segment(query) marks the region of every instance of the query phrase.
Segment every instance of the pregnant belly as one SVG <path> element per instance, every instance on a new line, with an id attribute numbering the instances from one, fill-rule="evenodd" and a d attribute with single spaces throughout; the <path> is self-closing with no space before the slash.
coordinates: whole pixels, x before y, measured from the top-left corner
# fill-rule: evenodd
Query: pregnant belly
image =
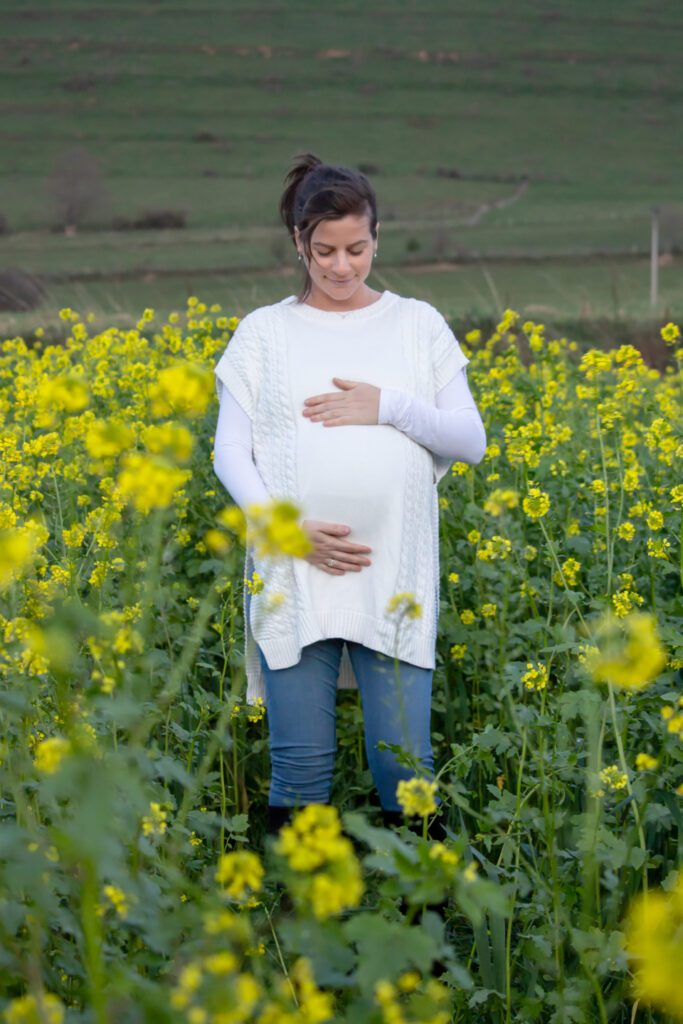
<path id="1" fill-rule="evenodd" d="M 348 425 L 336 427 L 324 427 L 319 423 L 306 423 L 299 432 L 297 458 L 300 501 L 305 517 L 350 526 L 349 539 L 355 542 L 371 544 L 380 537 L 388 521 L 402 516 L 407 447 L 415 443 L 389 425 Z"/>

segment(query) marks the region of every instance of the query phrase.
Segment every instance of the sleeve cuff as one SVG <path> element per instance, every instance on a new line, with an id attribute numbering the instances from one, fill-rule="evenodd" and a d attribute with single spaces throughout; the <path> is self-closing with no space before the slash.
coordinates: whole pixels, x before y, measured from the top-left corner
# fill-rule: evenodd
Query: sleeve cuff
<path id="1" fill-rule="evenodd" d="M 386 388 L 380 388 L 380 400 L 378 412 L 378 424 L 391 425 L 393 420 L 395 405 L 395 397 L 397 393 L 394 389 Z"/>

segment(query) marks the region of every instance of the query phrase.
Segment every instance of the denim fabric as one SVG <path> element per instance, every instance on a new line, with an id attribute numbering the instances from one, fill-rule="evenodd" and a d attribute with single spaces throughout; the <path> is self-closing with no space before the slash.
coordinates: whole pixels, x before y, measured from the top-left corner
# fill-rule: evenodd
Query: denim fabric
<path id="1" fill-rule="evenodd" d="M 377 750 L 378 740 L 400 745 L 418 757 L 422 765 L 420 774 L 433 777 L 434 761 L 430 736 L 431 695 L 433 670 L 399 661 L 356 642 L 330 637 L 303 647 L 300 661 L 292 667 L 275 670 L 269 668 L 262 651 L 258 648 L 264 674 L 272 772 L 269 803 L 275 806 L 293 806 L 311 803 L 329 803 L 336 750 L 336 715 L 337 679 L 343 646 L 346 642 L 359 688 L 364 719 L 365 747 L 369 766 L 384 810 L 399 810 L 396 789 L 399 780 L 413 777 L 417 772 L 398 764 L 391 750 Z"/>

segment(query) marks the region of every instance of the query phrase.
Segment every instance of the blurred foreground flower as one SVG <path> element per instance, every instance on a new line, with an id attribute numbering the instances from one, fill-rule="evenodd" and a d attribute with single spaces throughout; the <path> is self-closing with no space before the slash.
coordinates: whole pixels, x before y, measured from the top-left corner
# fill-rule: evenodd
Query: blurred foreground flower
<path id="1" fill-rule="evenodd" d="M 85 438 L 86 451 L 94 458 L 109 458 L 114 457 L 134 444 L 134 433 L 130 425 L 112 420 L 97 419 L 92 423 Z"/>
<path id="2" fill-rule="evenodd" d="M 608 610 L 598 624 L 593 637 L 597 648 L 587 656 L 586 663 L 588 670 L 596 682 L 608 682 L 624 689 L 641 689 L 653 681 L 665 666 L 667 658 L 656 631 L 656 619 L 651 613 L 635 612 L 621 619 Z"/>
<path id="3" fill-rule="evenodd" d="M 275 499 L 266 505 L 254 504 L 248 506 L 246 518 L 238 506 L 229 506 L 217 514 L 218 522 L 237 533 L 242 543 L 250 542 L 254 544 L 255 552 L 258 557 L 276 557 L 283 556 L 302 557 L 312 550 L 313 546 L 299 522 L 301 511 L 296 504 L 286 500 Z"/>
<path id="4" fill-rule="evenodd" d="M 397 786 L 396 795 L 398 801 L 407 817 L 418 815 L 424 817 L 435 812 L 437 808 L 436 802 L 434 798 L 438 788 L 437 783 L 418 777 L 407 780 L 400 780 Z"/>
<path id="5" fill-rule="evenodd" d="M 6 589 L 32 565 L 39 549 L 47 540 L 49 536 L 48 530 L 38 522 L 30 520 L 22 526 L 0 530 L 0 590 Z"/>
<path id="6" fill-rule="evenodd" d="M 364 890 L 360 867 L 350 840 L 341 834 L 341 828 L 337 809 L 330 805 L 309 804 L 294 815 L 290 824 L 283 827 L 274 846 L 275 852 L 287 858 L 289 869 L 295 873 L 290 886 L 292 893 L 300 908 L 310 907 L 317 919 L 323 920 L 348 908 L 357 906 Z"/>
<path id="7" fill-rule="evenodd" d="M 683 872 L 679 871 L 676 885 L 669 891 L 659 890 L 637 895 L 630 904 L 625 923 L 625 943 L 627 954 L 634 963 L 633 989 L 635 997 L 683 1021 L 683 989 L 680 978 L 680 969 L 683 962 Z"/>
<path id="8" fill-rule="evenodd" d="M 241 899 L 249 888 L 253 892 L 260 891 L 265 871 L 257 855 L 249 850 L 240 850 L 221 855 L 215 877 L 223 888 L 226 894 L 236 899 Z"/>
<path id="9" fill-rule="evenodd" d="M 387 604 L 386 611 L 390 614 L 396 613 L 401 617 L 405 615 L 410 618 L 417 618 L 422 616 L 422 607 L 415 599 L 414 593 L 410 592 L 399 592 L 392 596 Z"/>
<path id="10" fill-rule="evenodd" d="M 138 511 L 147 513 L 154 509 L 166 508 L 171 504 L 176 493 L 191 477 L 191 471 L 180 469 L 162 457 L 136 452 L 123 456 L 117 484 L 120 493 L 131 502 Z"/>
<path id="11" fill-rule="evenodd" d="M 206 411 L 209 400 L 214 395 L 214 374 L 206 367 L 191 363 L 178 363 L 161 370 L 155 384 L 150 387 L 149 395 L 152 415 L 162 417 L 175 414 L 193 417 L 201 415 Z"/>
<path id="12" fill-rule="evenodd" d="M 37 999 L 34 995 L 27 995 L 12 1000 L 6 1007 L 4 1011 L 4 1017 L 7 1024 L 61 1024 L 64 1020 L 64 1008 L 58 997 L 50 993 L 41 993 Z"/>
<path id="13" fill-rule="evenodd" d="M 52 427 L 57 421 L 57 412 L 76 413 L 84 409 L 90 402 L 90 396 L 87 384 L 78 372 L 72 371 L 53 377 L 43 377 L 38 386 L 36 397 L 36 403 L 35 425 L 39 427 Z"/>
<path id="14" fill-rule="evenodd" d="M 64 758 L 70 754 L 72 749 L 71 741 L 63 737 L 50 737 L 39 742 L 35 749 L 34 763 L 37 770 L 45 774 L 54 774 L 59 768 Z"/>

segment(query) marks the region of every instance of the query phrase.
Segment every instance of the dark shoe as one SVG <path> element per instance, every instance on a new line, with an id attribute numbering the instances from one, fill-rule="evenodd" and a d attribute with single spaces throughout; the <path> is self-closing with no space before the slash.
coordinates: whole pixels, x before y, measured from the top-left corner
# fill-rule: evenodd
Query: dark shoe
<path id="1" fill-rule="evenodd" d="M 294 809 L 292 806 L 278 806 L 269 804 L 267 808 L 266 817 L 266 833 L 269 835 L 277 835 L 283 825 L 290 823 Z"/>
<path id="2" fill-rule="evenodd" d="M 266 814 L 266 836 L 278 836 L 281 828 L 285 825 L 290 823 L 294 808 L 290 806 L 281 806 L 268 804 Z M 279 881 L 276 885 L 276 893 L 279 897 L 278 906 L 279 911 L 283 913 L 292 913 L 294 909 L 291 899 L 286 889 Z"/>

